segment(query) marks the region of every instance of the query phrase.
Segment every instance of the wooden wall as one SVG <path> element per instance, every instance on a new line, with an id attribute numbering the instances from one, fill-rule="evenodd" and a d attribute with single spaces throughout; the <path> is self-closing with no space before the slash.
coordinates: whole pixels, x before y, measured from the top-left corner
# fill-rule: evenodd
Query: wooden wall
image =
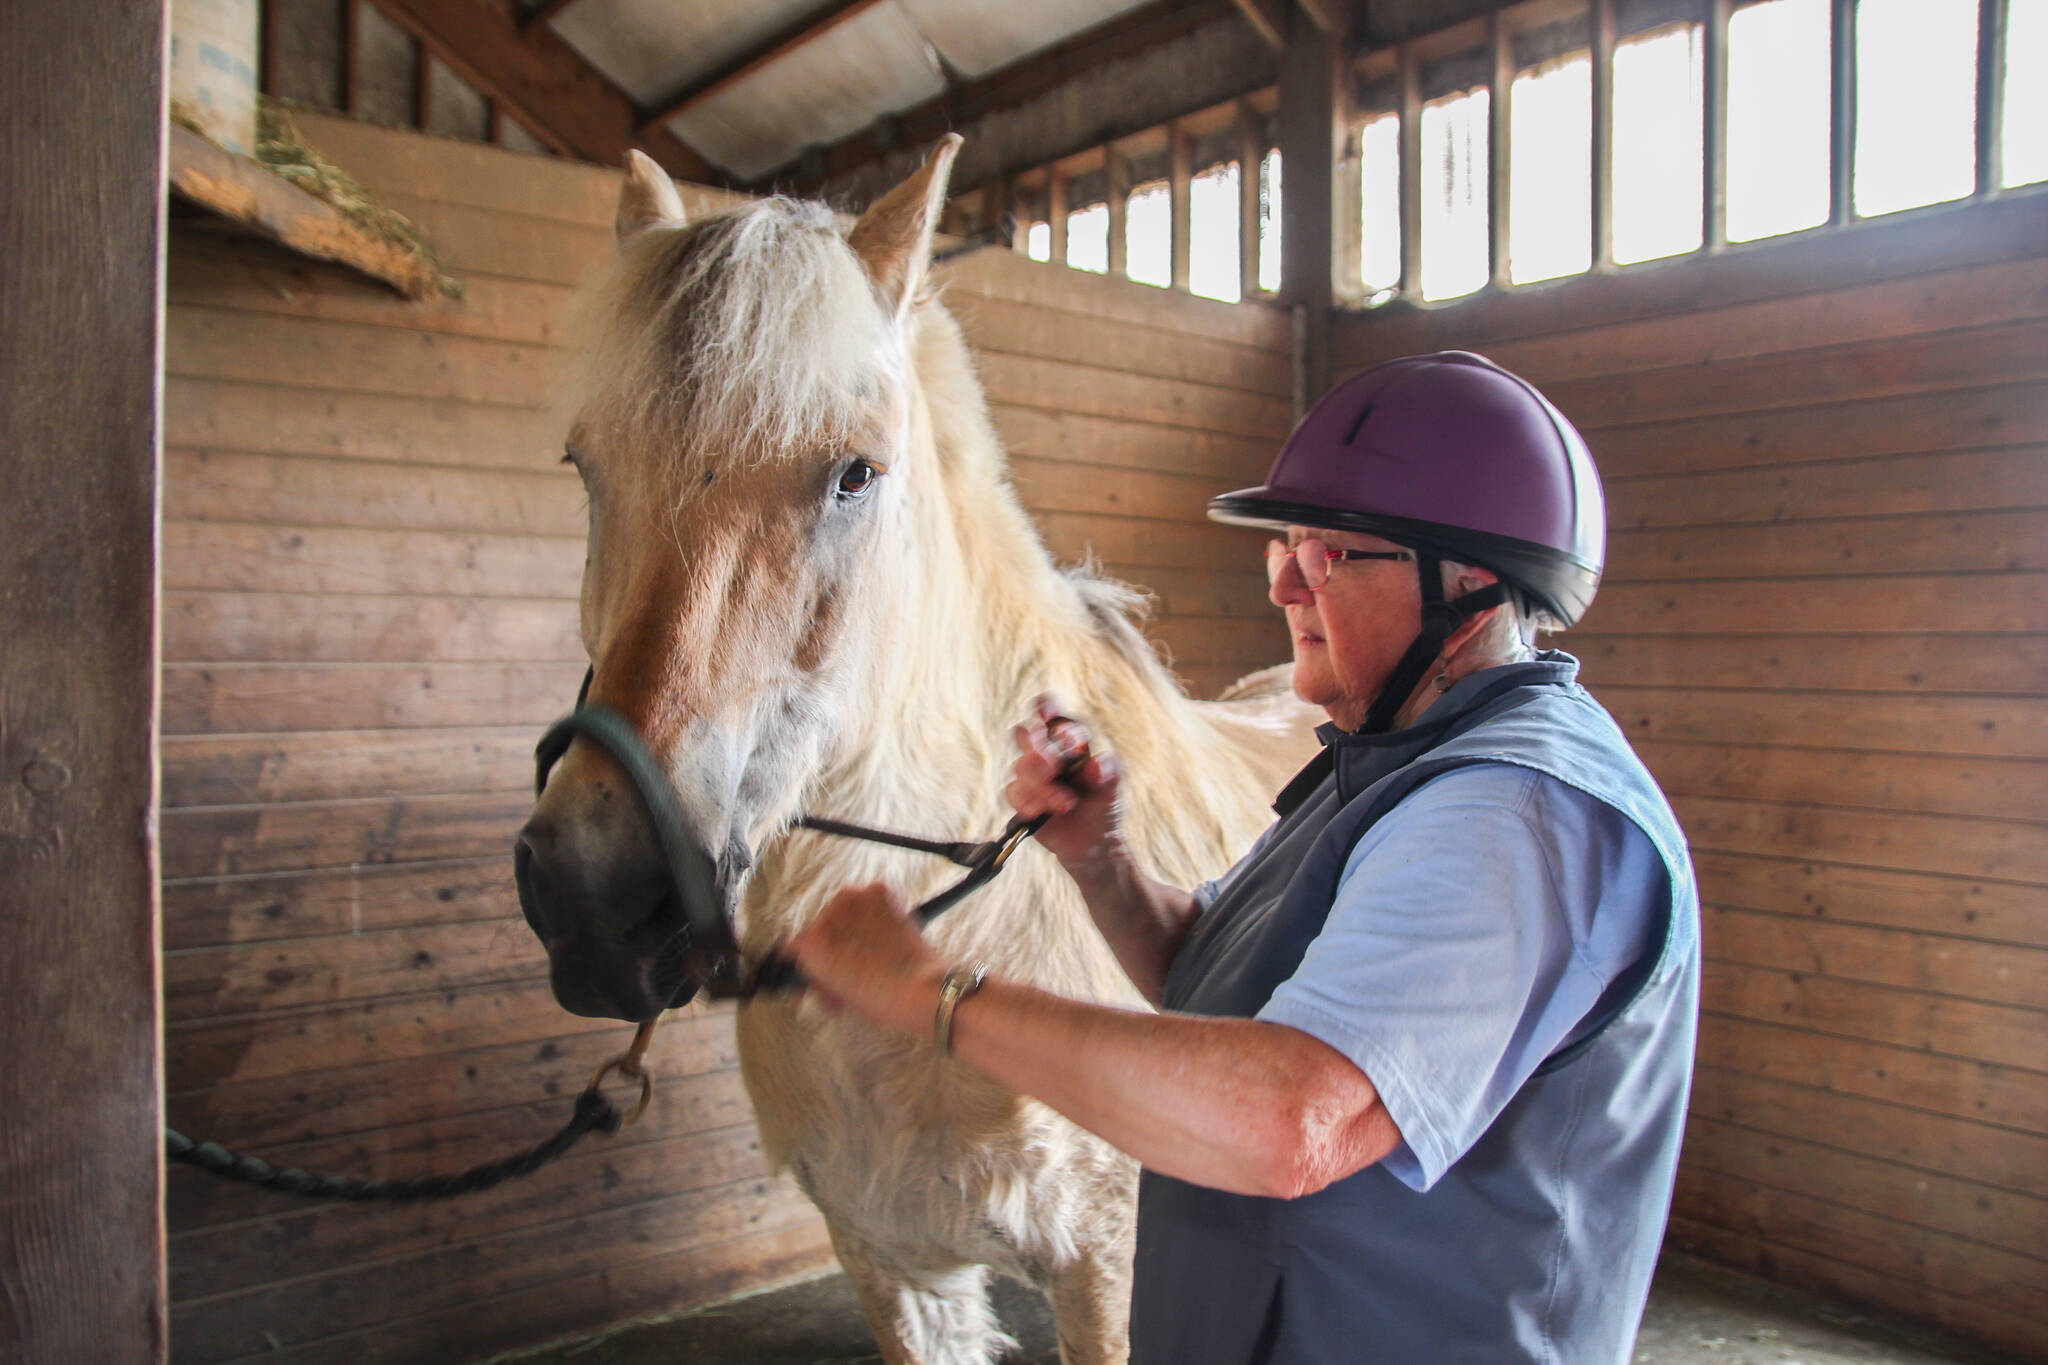
<path id="1" fill-rule="evenodd" d="M 2048 796 L 2048 240 L 2048 197 L 2035 194 L 1421 311 L 1365 316 L 1339 331 L 1339 374 L 1392 355 L 1446 348 L 1478 350 L 1539 384 L 1585 431 L 1607 484 L 1613 532 L 1608 580 L 1583 627 L 1563 639 L 1671 796 L 1695 849 L 1704 897 L 1705 991 L 1698 1075 L 1669 1241 L 1727 1263 L 1959 1331 L 2030 1359 L 2048 1352 Z"/>
<path id="2" fill-rule="evenodd" d="M 460 1167 L 551 1133 L 597 1062 L 624 1045 L 625 1026 L 566 1016 L 547 993 L 544 958 L 517 914 L 508 851 L 530 802 L 531 748 L 544 724 L 568 707 L 584 665 L 575 623 L 584 503 L 535 417 L 568 288 L 609 254 L 614 172 L 306 115 L 306 136 L 423 227 L 469 290 L 466 302 L 407 304 L 347 274 L 181 229 L 169 263 L 162 722 L 166 1059 L 171 1123 L 288 1164 L 391 1175 Z M 409 1210 L 313 1207 L 174 1171 L 169 1185 L 173 1356 L 180 1361 L 460 1360 L 815 1272 L 831 1262 L 819 1223 L 789 1183 L 766 1174 L 736 1071 L 728 1017 L 697 1006 L 666 1024 L 651 1054 L 662 1088 L 649 1118 L 613 1141 L 594 1140 L 538 1177 L 454 1204 Z M 1287 421 L 1287 324 L 1278 313 L 1201 301 L 988 252 L 948 266 L 952 300 L 986 354 L 988 387 L 1029 499 L 1063 556 L 1089 553 L 1162 594 L 1157 633 L 1203 689 L 1285 656 L 1285 634 L 1265 618 L 1257 538 L 1201 521 L 1206 496 L 1259 477 Z"/>

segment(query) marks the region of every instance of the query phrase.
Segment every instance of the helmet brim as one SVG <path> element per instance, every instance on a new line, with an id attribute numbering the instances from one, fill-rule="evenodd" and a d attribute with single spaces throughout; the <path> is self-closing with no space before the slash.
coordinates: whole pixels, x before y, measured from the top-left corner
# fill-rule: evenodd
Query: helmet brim
<path id="1" fill-rule="evenodd" d="M 1279 530 L 1295 525 L 1374 535 L 1443 559 L 1486 567 L 1531 597 L 1565 627 L 1575 625 L 1589 607 L 1600 583 L 1601 568 L 1553 547 L 1487 532 L 1396 516 L 1332 507 L 1290 496 L 1286 490 L 1263 486 L 1220 495 L 1209 502 L 1208 518 L 1224 524 Z"/>

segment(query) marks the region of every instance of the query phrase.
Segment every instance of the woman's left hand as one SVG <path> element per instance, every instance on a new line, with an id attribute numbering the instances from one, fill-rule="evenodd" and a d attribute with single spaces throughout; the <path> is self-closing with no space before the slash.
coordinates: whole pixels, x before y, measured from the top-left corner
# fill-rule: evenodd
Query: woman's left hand
<path id="1" fill-rule="evenodd" d="M 927 944 L 899 892 L 883 884 L 841 889 L 824 907 L 817 917 L 783 946 L 782 952 L 799 963 L 814 993 L 832 1010 L 849 1010 L 877 1024 L 911 1034 L 928 1031 L 946 966 Z"/>

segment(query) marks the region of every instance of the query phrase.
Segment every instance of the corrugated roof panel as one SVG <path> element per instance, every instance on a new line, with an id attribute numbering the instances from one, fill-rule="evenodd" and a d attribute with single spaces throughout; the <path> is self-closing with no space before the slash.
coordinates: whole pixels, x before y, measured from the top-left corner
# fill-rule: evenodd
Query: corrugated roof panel
<path id="1" fill-rule="evenodd" d="M 758 45 L 818 6 L 815 0 L 607 0 L 581 0 L 552 21 L 553 30 L 644 108 L 659 108 L 663 101 Z"/>
<path id="2" fill-rule="evenodd" d="M 1021 4 L 1013 0 L 898 0 L 911 18 L 951 65 L 967 77 L 980 76 L 1144 4 L 1148 0 L 1035 0 Z"/>
<path id="3" fill-rule="evenodd" d="M 834 141 L 865 128 L 881 116 L 932 98 L 944 90 L 944 78 L 931 45 L 894 0 L 864 13 L 671 120 L 667 126 L 697 152 L 739 178 L 754 178 L 782 166 L 809 145 Z"/>

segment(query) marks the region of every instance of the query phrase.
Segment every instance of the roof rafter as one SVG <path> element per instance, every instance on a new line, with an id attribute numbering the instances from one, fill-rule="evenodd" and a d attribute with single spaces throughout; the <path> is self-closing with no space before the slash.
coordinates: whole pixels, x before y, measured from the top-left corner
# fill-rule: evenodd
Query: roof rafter
<path id="1" fill-rule="evenodd" d="M 756 72 L 825 36 L 829 32 L 875 7 L 884 0 L 835 0 L 811 11 L 693 83 L 638 125 L 642 135 L 659 128 L 673 119 Z"/>

